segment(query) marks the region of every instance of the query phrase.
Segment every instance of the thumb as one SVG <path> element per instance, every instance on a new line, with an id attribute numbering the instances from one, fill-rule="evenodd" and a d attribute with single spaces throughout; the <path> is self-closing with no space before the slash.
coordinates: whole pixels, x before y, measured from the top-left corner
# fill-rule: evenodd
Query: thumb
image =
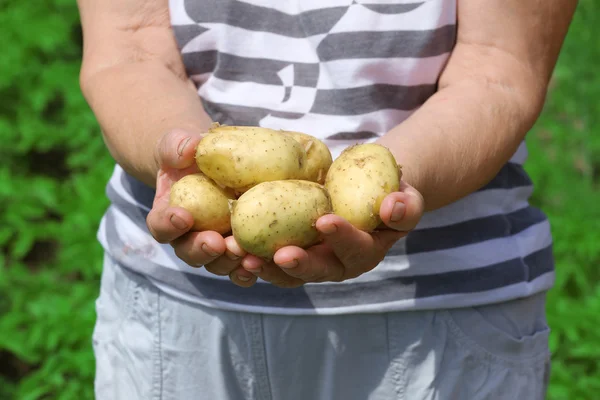
<path id="1" fill-rule="evenodd" d="M 165 134 L 160 140 L 157 145 L 155 155 L 157 164 L 163 169 L 165 168 L 182 169 L 192 166 L 195 162 L 195 151 L 197 146 L 203 135 L 196 133 L 191 133 L 187 131 L 179 129 L 175 129 Z"/>
<path id="2" fill-rule="evenodd" d="M 389 194 L 383 201 L 380 208 L 380 215 L 383 223 L 388 227 L 395 230 L 405 232 L 413 230 L 417 225 L 423 215 L 425 206 L 422 195 L 415 189 L 404 182 L 401 182 L 400 191 Z"/>

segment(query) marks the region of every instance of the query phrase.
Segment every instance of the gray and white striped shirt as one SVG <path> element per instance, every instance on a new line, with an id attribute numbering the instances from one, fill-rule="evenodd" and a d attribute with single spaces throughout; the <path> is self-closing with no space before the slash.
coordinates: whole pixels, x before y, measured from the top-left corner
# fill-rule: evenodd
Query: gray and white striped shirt
<path id="1" fill-rule="evenodd" d="M 196 84 L 205 108 L 214 121 L 232 125 L 253 125 L 305 132 L 321 138 L 330 148 L 335 159 L 348 144 L 373 141 L 407 118 L 436 91 L 438 77 L 454 47 L 456 31 L 456 1 L 445 0 L 170 0 L 172 24 L 188 73 Z M 309 284 L 297 289 L 280 289 L 261 281 L 250 289 L 239 288 L 226 279 L 186 265 L 175 256 L 170 246 L 157 244 L 148 233 L 144 220 L 151 206 L 154 192 L 117 167 L 106 189 L 112 204 L 103 218 L 98 237 L 108 253 L 128 267 L 144 274 L 164 292 L 207 306 L 255 312 L 293 314 L 326 314 L 469 306 L 517 298 L 550 288 L 554 279 L 551 233 L 546 216 L 528 203 L 533 186 L 522 166 L 527 154 L 524 142 L 498 175 L 484 188 L 446 207 L 426 214 L 415 231 L 396 244 L 378 267 L 358 278 L 340 283 Z"/>

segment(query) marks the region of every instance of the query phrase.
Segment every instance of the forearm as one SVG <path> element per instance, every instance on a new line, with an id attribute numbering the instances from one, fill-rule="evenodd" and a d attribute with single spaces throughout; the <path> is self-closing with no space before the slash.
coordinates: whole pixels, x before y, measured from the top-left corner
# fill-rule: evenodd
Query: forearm
<path id="1" fill-rule="evenodd" d="M 524 97 L 502 86 L 479 79 L 467 79 L 443 88 L 428 100 L 423 106 L 404 122 L 382 137 L 378 142 L 389 147 L 403 168 L 403 178 L 420 191 L 425 200 L 426 210 L 434 210 L 462 198 L 489 182 L 511 157 L 539 114 L 540 99 Z"/>
<path id="2" fill-rule="evenodd" d="M 203 133 L 210 127 L 211 121 L 204 111 L 194 86 L 191 82 L 181 78 L 159 61 L 150 60 L 143 62 L 118 64 L 87 75 L 82 78 L 82 89 L 102 129 L 104 139 L 111 154 L 118 164 L 126 171 L 150 186 L 154 186 L 158 167 L 155 157 L 155 147 L 161 136 L 171 129 L 178 128 L 187 130 L 191 133 Z"/>
<path id="3" fill-rule="evenodd" d="M 458 15 L 457 44 L 439 80 L 439 91 L 408 119 L 378 140 L 391 148 L 399 163 L 404 166 L 404 177 L 408 183 L 420 190 L 425 200 L 427 210 L 437 209 L 470 194 L 490 181 L 510 158 L 540 114 L 546 95 L 547 86 L 576 6 L 577 0 L 489 0 L 483 8 L 479 0 L 459 0 Z"/>
<path id="4" fill-rule="evenodd" d="M 78 0 L 83 32 L 83 60 L 80 76 L 81 88 L 101 127 L 106 144 L 114 159 L 129 173 L 149 185 L 154 186 L 159 166 L 155 156 L 157 142 L 168 131 L 179 128 L 195 133 L 205 132 L 210 125 L 210 120 L 204 111 L 194 86 L 188 78 L 170 25 L 169 0 Z"/>

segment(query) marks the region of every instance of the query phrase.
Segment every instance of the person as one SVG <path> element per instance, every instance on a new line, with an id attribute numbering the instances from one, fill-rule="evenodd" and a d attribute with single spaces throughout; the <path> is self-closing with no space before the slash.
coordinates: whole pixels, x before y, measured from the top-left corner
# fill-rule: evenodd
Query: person
<path id="1" fill-rule="evenodd" d="M 95 394 L 98 399 L 441 399 L 543 399 L 551 370 L 544 299 L 554 280 L 551 233 L 546 215 L 528 203 L 533 186 L 523 166 L 527 153 L 524 138 L 541 113 L 549 81 L 577 3 L 573 0 L 527 1 L 511 0 L 453 0 L 78 0 L 84 39 L 80 86 L 100 125 L 106 145 L 116 164 L 106 190 L 111 203 L 101 222 L 97 237 L 106 251 L 93 340 L 96 362 Z M 335 159 L 350 144 L 376 142 L 389 148 L 403 168 L 399 191 L 387 195 L 379 208 L 384 227 L 371 233 L 361 232 L 337 215 L 325 215 L 315 223 L 323 242 L 306 249 L 290 246 L 278 250 L 271 263 L 243 251 L 232 236 L 189 230 L 194 220 L 185 209 L 168 206 L 172 182 L 198 170 L 193 160 L 196 146 L 213 122 L 300 131 L 318 137 L 328 145 Z"/>

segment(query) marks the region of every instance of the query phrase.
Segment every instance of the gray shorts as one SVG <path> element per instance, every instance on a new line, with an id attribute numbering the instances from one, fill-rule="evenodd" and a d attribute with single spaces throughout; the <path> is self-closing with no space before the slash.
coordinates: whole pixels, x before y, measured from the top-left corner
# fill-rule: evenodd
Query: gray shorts
<path id="1" fill-rule="evenodd" d="M 179 300 L 159 291 L 143 277 L 128 270 L 106 257 L 97 309 L 98 317 L 93 336 L 96 365 L 95 393 L 98 400 L 202 400 L 234 400 L 240 399 L 263 400 L 385 400 L 398 399 L 421 400 L 473 400 L 484 399 L 533 400 L 544 399 L 549 373 L 548 327 L 545 321 L 545 294 L 500 304 L 460 309 L 328 316 L 295 316 L 256 314 L 211 309 Z"/>

